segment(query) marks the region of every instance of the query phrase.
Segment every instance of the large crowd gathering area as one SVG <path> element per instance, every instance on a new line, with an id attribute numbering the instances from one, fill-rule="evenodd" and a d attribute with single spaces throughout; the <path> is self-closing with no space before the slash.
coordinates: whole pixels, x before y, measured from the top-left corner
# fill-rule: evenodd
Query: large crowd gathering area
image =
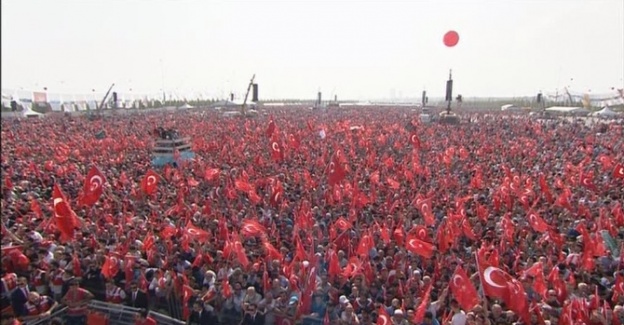
<path id="1" fill-rule="evenodd" d="M 189 110 L 117 115 L 101 114 L 1 120 L 1 212 L 2 250 L 0 291 L 2 324 L 123 325 L 94 305 L 132 314 L 127 324 L 287 325 L 548 325 L 615 325 L 624 323 L 624 134 L 622 121 L 589 123 L 572 119 L 540 120 L 528 115 L 502 112 L 458 112 L 461 124 L 422 123 L 417 111 L 399 107 L 330 110 L 267 109 L 252 117 L 226 117 L 214 110 Z M 153 153 L 164 130 L 190 143 L 190 150 L 172 152 L 172 164 L 155 164 Z"/>

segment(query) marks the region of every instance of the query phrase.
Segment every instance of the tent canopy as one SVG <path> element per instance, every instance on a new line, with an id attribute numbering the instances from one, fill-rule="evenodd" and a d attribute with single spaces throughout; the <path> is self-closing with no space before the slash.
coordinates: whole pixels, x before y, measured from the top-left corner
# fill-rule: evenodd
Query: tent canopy
<path id="1" fill-rule="evenodd" d="M 613 111 L 608 107 L 604 107 L 599 111 L 592 113 L 592 116 L 616 116 L 620 115 L 618 113 Z"/>

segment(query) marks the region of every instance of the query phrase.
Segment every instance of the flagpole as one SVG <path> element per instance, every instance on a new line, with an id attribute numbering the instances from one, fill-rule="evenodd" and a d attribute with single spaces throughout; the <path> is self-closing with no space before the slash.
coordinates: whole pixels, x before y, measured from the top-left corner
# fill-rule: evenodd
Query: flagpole
<path id="1" fill-rule="evenodd" d="M 477 252 L 474 253 L 476 265 L 478 275 L 479 275 L 480 284 L 479 293 L 481 294 L 481 298 L 485 300 L 485 293 L 483 289 L 484 288 L 483 283 L 482 273 L 480 268 L 478 256 Z"/>

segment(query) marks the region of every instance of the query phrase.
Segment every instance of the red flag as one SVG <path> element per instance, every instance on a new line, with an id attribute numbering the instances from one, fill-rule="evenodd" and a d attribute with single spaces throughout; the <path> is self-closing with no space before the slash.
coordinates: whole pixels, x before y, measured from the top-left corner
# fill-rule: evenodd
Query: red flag
<path id="1" fill-rule="evenodd" d="M 406 247 L 409 251 L 427 258 L 432 258 L 435 248 L 433 244 L 420 240 L 417 236 L 413 234 L 409 234 L 406 241 Z"/>
<path id="2" fill-rule="evenodd" d="M 335 185 L 339 183 L 344 179 L 346 175 L 346 171 L 345 171 L 343 166 L 339 161 L 336 156 L 334 156 L 328 167 L 328 184 L 331 186 Z"/>
<path id="3" fill-rule="evenodd" d="M 414 313 L 413 322 L 419 324 L 423 321 L 426 312 L 430 302 L 430 296 L 432 288 L 432 284 L 429 284 L 426 290 L 420 303 L 416 309 Z"/>
<path id="4" fill-rule="evenodd" d="M 105 177 L 99 170 L 96 166 L 92 166 L 85 179 L 83 190 L 83 194 L 80 201 L 80 204 L 88 206 L 92 206 L 94 204 L 98 201 L 103 192 L 102 187 L 106 181 Z"/>
<path id="5" fill-rule="evenodd" d="M 624 165 L 620 163 L 618 163 L 614 168 L 613 173 L 613 177 L 615 178 L 624 179 Z"/>
<path id="6" fill-rule="evenodd" d="M 117 257 L 112 256 L 108 255 L 110 256 L 105 256 L 105 261 L 101 269 L 101 274 L 107 279 L 111 279 L 115 276 L 116 276 L 119 271 L 119 262 L 117 258 Z"/>
<path id="7" fill-rule="evenodd" d="M 546 223 L 536 212 L 530 211 L 527 216 L 530 225 L 534 231 L 541 233 L 543 233 L 551 229 L 551 226 Z"/>
<path id="8" fill-rule="evenodd" d="M 265 227 L 261 225 L 258 221 L 251 219 L 246 219 L 243 223 L 241 227 L 240 233 L 244 236 L 251 237 L 261 237 L 266 235 L 267 231 Z"/>
<path id="9" fill-rule="evenodd" d="M 273 159 L 277 162 L 281 162 L 284 158 L 284 154 L 282 146 L 276 141 L 271 141 L 271 155 Z"/>
<path id="10" fill-rule="evenodd" d="M 72 240 L 74 236 L 74 231 L 76 227 L 77 222 L 75 212 L 71 208 L 69 204 L 61 190 L 57 184 L 54 184 L 53 191 L 53 203 L 54 213 L 56 225 L 61 233 L 61 240 L 64 242 Z"/>
<path id="11" fill-rule="evenodd" d="M 495 298 L 503 299 L 509 296 L 509 291 L 508 284 L 511 280 L 511 276 L 497 266 L 491 265 L 477 254 L 477 264 L 483 290 L 486 295 Z"/>
<path id="12" fill-rule="evenodd" d="M 457 266 L 457 268 L 454 273 L 449 284 L 450 289 L 460 306 L 465 310 L 472 310 L 475 306 L 479 304 L 479 300 L 476 288 L 475 288 L 465 271 L 461 266 Z"/>
<path id="13" fill-rule="evenodd" d="M 186 227 L 186 233 L 190 238 L 201 241 L 207 241 L 209 240 L 211 236 L 210 232 L 206 231 L 202 229 L 198 228 L 189 222 Z"/>
<path id="14" fill-rule="evenodd" d="M 219 178 L 220 170 L 216 168 L 206 168 L 204 175 L 204 179 L 207 181 L 212 181 Z"/>
<path id="15" fill-rule="evenodd" d="M 142 190 L 145 194 L 150 195 L 154 193 L 156 191 L 157 187 L 158 181 L 160 177 L 157 173 L 150 169 L 146 174 L 142 180 L 140 185 Z"/>
<path id="16" fill-rule="evenodd" d="M 587 173 L 583 172 L 582 171 L 580 177 L 581 185 L 588 189 L 592 190 L 593 191 L 597 191 L 597 189 L 593 181 L 593 172 L 591 171 Z"/>
<path id="17" fill-rule="evenodd" d="M 376 325 L 392 325 L 392 323 L 391 319 L 386 310 L 384 306 L 382 304 L 379 309 L 378 316 L 377 320 Z"/>
<path id="18" fill-rule="evenodd" d="M 275 123 L 272 117 L 270 119 L 265 133 L 268 138 L 269 136 L 269 138 L 274 134 L 276 127 Z"/>
<path id="19" fill-rule="evenodd" d="M 419 137 L 414 133 L 413 132 L 410 136 L 410 143 L 413 145 L 414 149 L 420 149 L 421 145 L 421 143 Z"/>
<path id="20" fill-rule="evenodd" d="M 423 197 L 419 194 L 413 202 L 415 205 L 420 211 L 427 226 L 431 226 L 435 224 L 435 220 L 432 211 L 431 207 L 432 203 L 432 198 L 425 198 Z"/>

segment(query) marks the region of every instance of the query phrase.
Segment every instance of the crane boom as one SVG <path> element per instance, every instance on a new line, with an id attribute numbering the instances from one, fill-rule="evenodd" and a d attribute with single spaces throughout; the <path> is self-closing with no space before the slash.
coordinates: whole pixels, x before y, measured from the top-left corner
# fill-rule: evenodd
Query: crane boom
<path id="1" fill-rule="evenodd" d="M 246 111 L 246 106 L 248 97 L 254 82 L 255 76 L 255 74 L 254 74 L 251 79 L 246 92 L 243 103 L 241 107 L 241 112 L 243 116 L 245 116 L 247 112 Z"/>

